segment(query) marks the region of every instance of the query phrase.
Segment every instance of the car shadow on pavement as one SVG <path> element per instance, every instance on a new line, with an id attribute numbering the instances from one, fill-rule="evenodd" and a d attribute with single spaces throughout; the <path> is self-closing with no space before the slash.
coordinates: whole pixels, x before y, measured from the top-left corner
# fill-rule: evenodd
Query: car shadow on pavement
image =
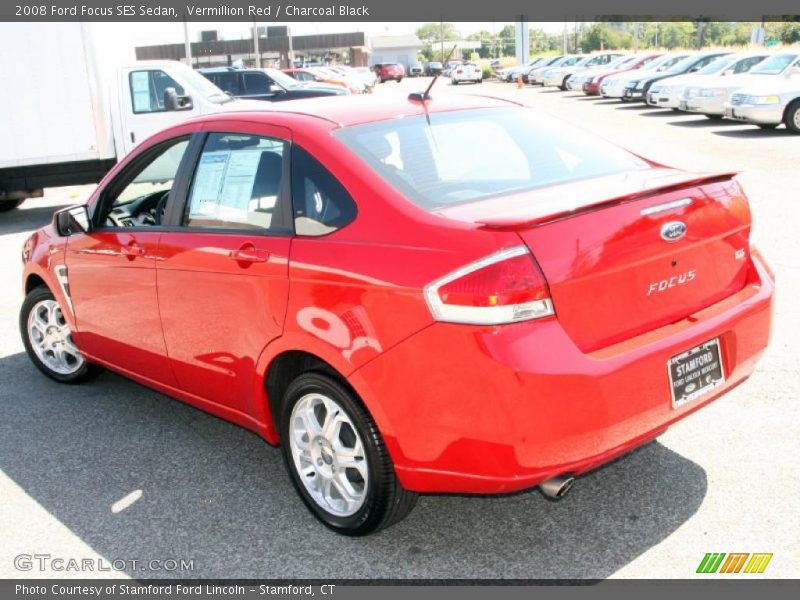
<path id="1" fill-rule="evenodd" d="M 764 138 L 791 137 L 797 135 L 785 128 L 771 129 L 762 129 L 754 125 L 749 127 L 735 130 L 724 130 L 711 132 L 716 135 L 734 138 L 746 139 L 751 138 Z"/>
<path id="2" fill-rule="evenodd" d="M 0 235 L 6 235 L 35 230 L 51 221 L 55 211 L 62 207 L 46 206 L 36 206 L 32 208 L 19 208 L 0 213 Z"/>
<path id="3" fill-rule="evenodd" d="M 300 502 L 285 472 L 279 451 L 249 432 L 107 372 L 81 386 L 62 386 L 43 377 L 22 353 L 0 359 L 0 379 L 14 384 L 0 387 L 0 469 L 30 497 L 106 560 L 193 560 L 192 572 L 126 570 L 133 577 L 384 578 L 520 578 L 606 578 L 670 535 L 699 509 L 708 488 L 704 469 L 656 442 L 579 479 L 571 492 L 559 502 L 551 502 L 535 491 L 500 497 L 474 497 L 454 495 L 423 496 L 410 516 L 398 525 L 366 538 L 343 538 L 320 525 Z M 25 539 L 6 539 L 14 554 L 30 552 Z"/>
<path id="4" fill-rule="evenodd" d="M 723 119 L 711 119 L 703 117 L 704 118 L 687 121 L 678 121 L 670 122 L 669 125 L 690 128 L 726 127 L 735 126 L 741 126 L 742 124 L 735 121 Z"/>

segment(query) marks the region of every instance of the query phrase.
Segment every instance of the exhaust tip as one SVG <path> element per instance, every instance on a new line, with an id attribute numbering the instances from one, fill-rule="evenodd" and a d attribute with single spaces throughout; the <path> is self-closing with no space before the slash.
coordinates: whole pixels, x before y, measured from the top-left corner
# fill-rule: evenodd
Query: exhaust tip
<path id="1" fill-rule="evenodd" d="M 539 485 L 540 491 L 547 497 L 554 500 L 560 499 L 568 493 L 575 481 L 574 477 L 567 475 L 559 475 L 543 482 Z"/>

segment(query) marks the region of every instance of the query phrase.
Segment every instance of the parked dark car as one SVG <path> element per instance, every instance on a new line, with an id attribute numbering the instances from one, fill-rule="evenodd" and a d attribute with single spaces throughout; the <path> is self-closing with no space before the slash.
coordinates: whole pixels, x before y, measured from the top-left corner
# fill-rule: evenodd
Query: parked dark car
<path id="1" fill-rule="evenodd" d="M 403 65 L 395 63 L 382 63 L 380 64 L 375 64 L 373 67 L 378 77 L 380 83 L 390 80 L 394 80 L 400 82 L 406 74 Z"/>
<path id="2" fill-rule="evenodd" d="M 443 66 L 441 62 L 431 61 L 426 66 L 426 74 L 430 76 L 434 76 L 442 73 Z"/>
<path id="3" fill-rule="evenodd" d="M 270 101 L 279 101 L 327 96 L 348 95 L 348 90 L 342 87 L 324 84 L 308 83 L 302 83 L 276 69 L 241 69 L 230 67 L 199 69 L 200 73 L 220 88 L 234 97 Z"/>

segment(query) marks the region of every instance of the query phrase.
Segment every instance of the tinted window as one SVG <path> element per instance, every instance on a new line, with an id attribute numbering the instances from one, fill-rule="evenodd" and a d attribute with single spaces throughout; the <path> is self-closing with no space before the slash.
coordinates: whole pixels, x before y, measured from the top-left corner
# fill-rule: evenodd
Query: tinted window
<path id="1" fill-rule="evenodd" d="M 243 73 L 243 81 L 246 95 L 255 95 L 266 94 L 270 92 L 267 75 L 260 73 Z"/>
<path id="2" fill-rule="evenodd" d="M 352 198 L 341 184 L 322 164 L 301 148 L 295 145 L 292 150 L 292 196 L 294 211 L 295 232 L 299 235 L 323 235 L 336 230 L 351 222 L 356 217 L 356 205 Z"/>
<path id="3" fill-rule="evenodd" d="M 286 144 L 281 140 L 243 134 L 227 134 L 215 133 L 209 135 L 197 165 L 186 208 L 184 222 L 189 227 L 233 229 L 284 230 L 287 226 L 282 222 L 279 204 Z"/>
<path id="4" fill-rule="evenodd" d="M 529 189 L 646 168 L 646 163 L 629 153 L 587 133 L 542 117 L 528 109 L 489 109 L 432 113 L 429 121 L 423 116 L 408 117 L 340 129 L 334 134 L 384 178 L 417 205 L 430 210 L 523 191 Z"/>
<path id="5" fill-rule="evenodd" d="M 207 79 L 208 78 L 222 90 L 234 96 L 241 96 L 241 88 L 239 80 L 239 74 L 231 72 L 224 72 L 222 73 L 216 73 L 206 74 Z"/>
<path id="6" fill-rule="evenodd" d="M 178 95 L 184 95 L 184 89 L 168 75 L 160 70 L 145 70 L 141 71 L 132 71 L 129 75 L 129 79 L 133 113 L 157 112 L 165 110 L 164 101 L 164 91 L 170 87 L 174 88 Z"/>

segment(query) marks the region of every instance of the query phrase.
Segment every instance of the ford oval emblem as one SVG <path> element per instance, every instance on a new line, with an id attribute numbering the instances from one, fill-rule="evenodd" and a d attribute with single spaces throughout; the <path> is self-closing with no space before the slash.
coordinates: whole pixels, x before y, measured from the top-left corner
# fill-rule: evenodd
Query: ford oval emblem
<path id="1" fill-rule="evenodd" d="M 687 228 L 683 222 L 677 221 L 671 221 L 662 225 L 660 233 L 662 239 L 671 242 L 680 240 L 685 236 Z"/>

